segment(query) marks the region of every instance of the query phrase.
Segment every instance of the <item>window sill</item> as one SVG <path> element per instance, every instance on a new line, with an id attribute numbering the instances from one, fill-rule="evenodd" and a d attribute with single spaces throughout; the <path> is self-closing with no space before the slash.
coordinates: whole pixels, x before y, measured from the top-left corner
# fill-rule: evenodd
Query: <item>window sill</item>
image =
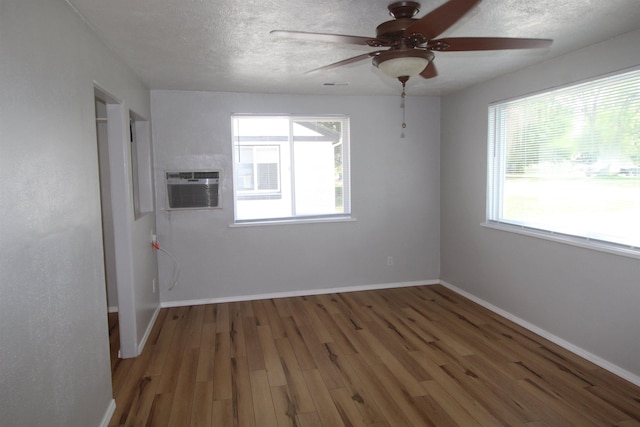
<path id="1" fill-rule="evenodd" d="M 638 259 L 640 259 L 640 252 L 637 248 L 580 237 L 562 234 L 549 231 L 541 230 L 494 221 L 486 221 L 480 225 L 487 228 L 529 236 L 561 243 L 597 251 Z"/>
<path id="2" fill-rule="evenodd" d="M 270 220 L 259 220 L 233 223 L 228 225 L 231 228 L 251 227 L 260 226 L 282 225 L 301 224 L 333 223 L 346 222 L 355 222 L 356 218 L 348 216 L 338 216 L 334 217 L 304 218 L 297 219 L 293 218 Z"/>

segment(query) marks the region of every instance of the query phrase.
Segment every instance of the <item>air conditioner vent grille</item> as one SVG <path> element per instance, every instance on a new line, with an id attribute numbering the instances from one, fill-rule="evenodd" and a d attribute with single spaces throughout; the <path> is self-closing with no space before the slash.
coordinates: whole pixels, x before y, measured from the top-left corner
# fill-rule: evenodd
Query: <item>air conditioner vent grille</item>
<path id="1" fill-rule="evenodd" d="M 218 179 L 219 177 L 219 172 L 217 171 L 207 171 L 203 172 L 194 172 L 193 174 L 193 178 L 198 179 L 207 179 L 209 178 L 214 179 Z"/>
<path id="2" fill-rule="evenodd" d="M 167 172 L 166 177 L 167 199 L 168 199 L 169 209 L 196 209 L 219 208 L 219 179 L 220 175 L 219 171 L 197 171 L 195 172 Z"/>

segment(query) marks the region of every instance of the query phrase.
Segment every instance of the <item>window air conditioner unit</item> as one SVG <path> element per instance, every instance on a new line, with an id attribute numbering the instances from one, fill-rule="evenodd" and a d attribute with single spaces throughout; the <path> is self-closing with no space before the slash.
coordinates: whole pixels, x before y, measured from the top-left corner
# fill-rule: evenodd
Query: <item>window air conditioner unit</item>
<path id="1" fill-rule="evenodd" d="M 169 209 L 198 209 L 219 208 L 219 187 L 220 171 L 191 171 L 189 172 L 166 172 L 166 184 Z"/>

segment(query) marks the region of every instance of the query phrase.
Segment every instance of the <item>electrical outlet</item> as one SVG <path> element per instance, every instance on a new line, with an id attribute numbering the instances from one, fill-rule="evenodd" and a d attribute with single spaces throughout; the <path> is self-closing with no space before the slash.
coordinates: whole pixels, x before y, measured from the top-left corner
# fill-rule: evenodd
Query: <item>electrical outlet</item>
<path id="1" fill-rule="evenodd" d="M 388 256 L 387 259 L 387 264 L 388 266 L 392 266 L 394 263 L 393 257 L 392 256 Z"/>
<path id="2" fill-rule="evenodd" d="M 153 278 L 152 281 L 152 288 L 154 295 L 156 292 L 156 278 Z"/>

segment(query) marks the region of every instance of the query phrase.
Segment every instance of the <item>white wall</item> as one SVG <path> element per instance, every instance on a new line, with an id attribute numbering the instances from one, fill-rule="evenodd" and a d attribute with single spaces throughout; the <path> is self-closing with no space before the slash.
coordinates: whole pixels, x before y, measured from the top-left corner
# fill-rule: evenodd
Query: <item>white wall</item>
<path id="1" fill-rule="evenodd" d="M 439 99 L 430 97 L 407 97 L 407 128 L 402 139 L 400 97 L 291 96 L 169 91 L 151 91 L 158 212 L 157 221 L 159 242 L 180 261 L 181 273 L 179 284 L 169 293 L 166 288 L 171 280 L 172 266 L 168 257 L 159 255 L 163 302 L 170 302 L 244 296 L 274 293 L 437 279 L 439 275 Z M 357 222 L 281 225 L 229 228 L 233 221 L 231 150 L 231 113 L 348 114 L 351 119 L 351 156 L 352 212 Z M 210 169 L 222 170 L 221 210 L 167 211 L 163 172 L 167 170 Z M 394 266 L 387 266 L 387 256 L 394 256 Z"/>
<path id="2" fill-rule="evenodd" d="M 149 116 L 149 93 L 130 70 L 117 60 L 63 0 L 3 0 L 0 7 L 0 82 L 1 88 L 0 109 L 0 219 L 0 422 L 4 426 L 99 426 L 112 404 L 100 211 L 94 97 L 94 80 L 139 114 Z"/>
<path id="3" fill-rule="evenodd" d="M 489 103 L 608 73 L 640 64 L 640 30 L 601 44 L 572 53 L 445 97 L 442 102 L 442 278 L 446 281 L 630 373 L 640 376 L 640 309 L 640 260 L 481 227 L 485 215 L 487 136 L 487 115 Z"/>

